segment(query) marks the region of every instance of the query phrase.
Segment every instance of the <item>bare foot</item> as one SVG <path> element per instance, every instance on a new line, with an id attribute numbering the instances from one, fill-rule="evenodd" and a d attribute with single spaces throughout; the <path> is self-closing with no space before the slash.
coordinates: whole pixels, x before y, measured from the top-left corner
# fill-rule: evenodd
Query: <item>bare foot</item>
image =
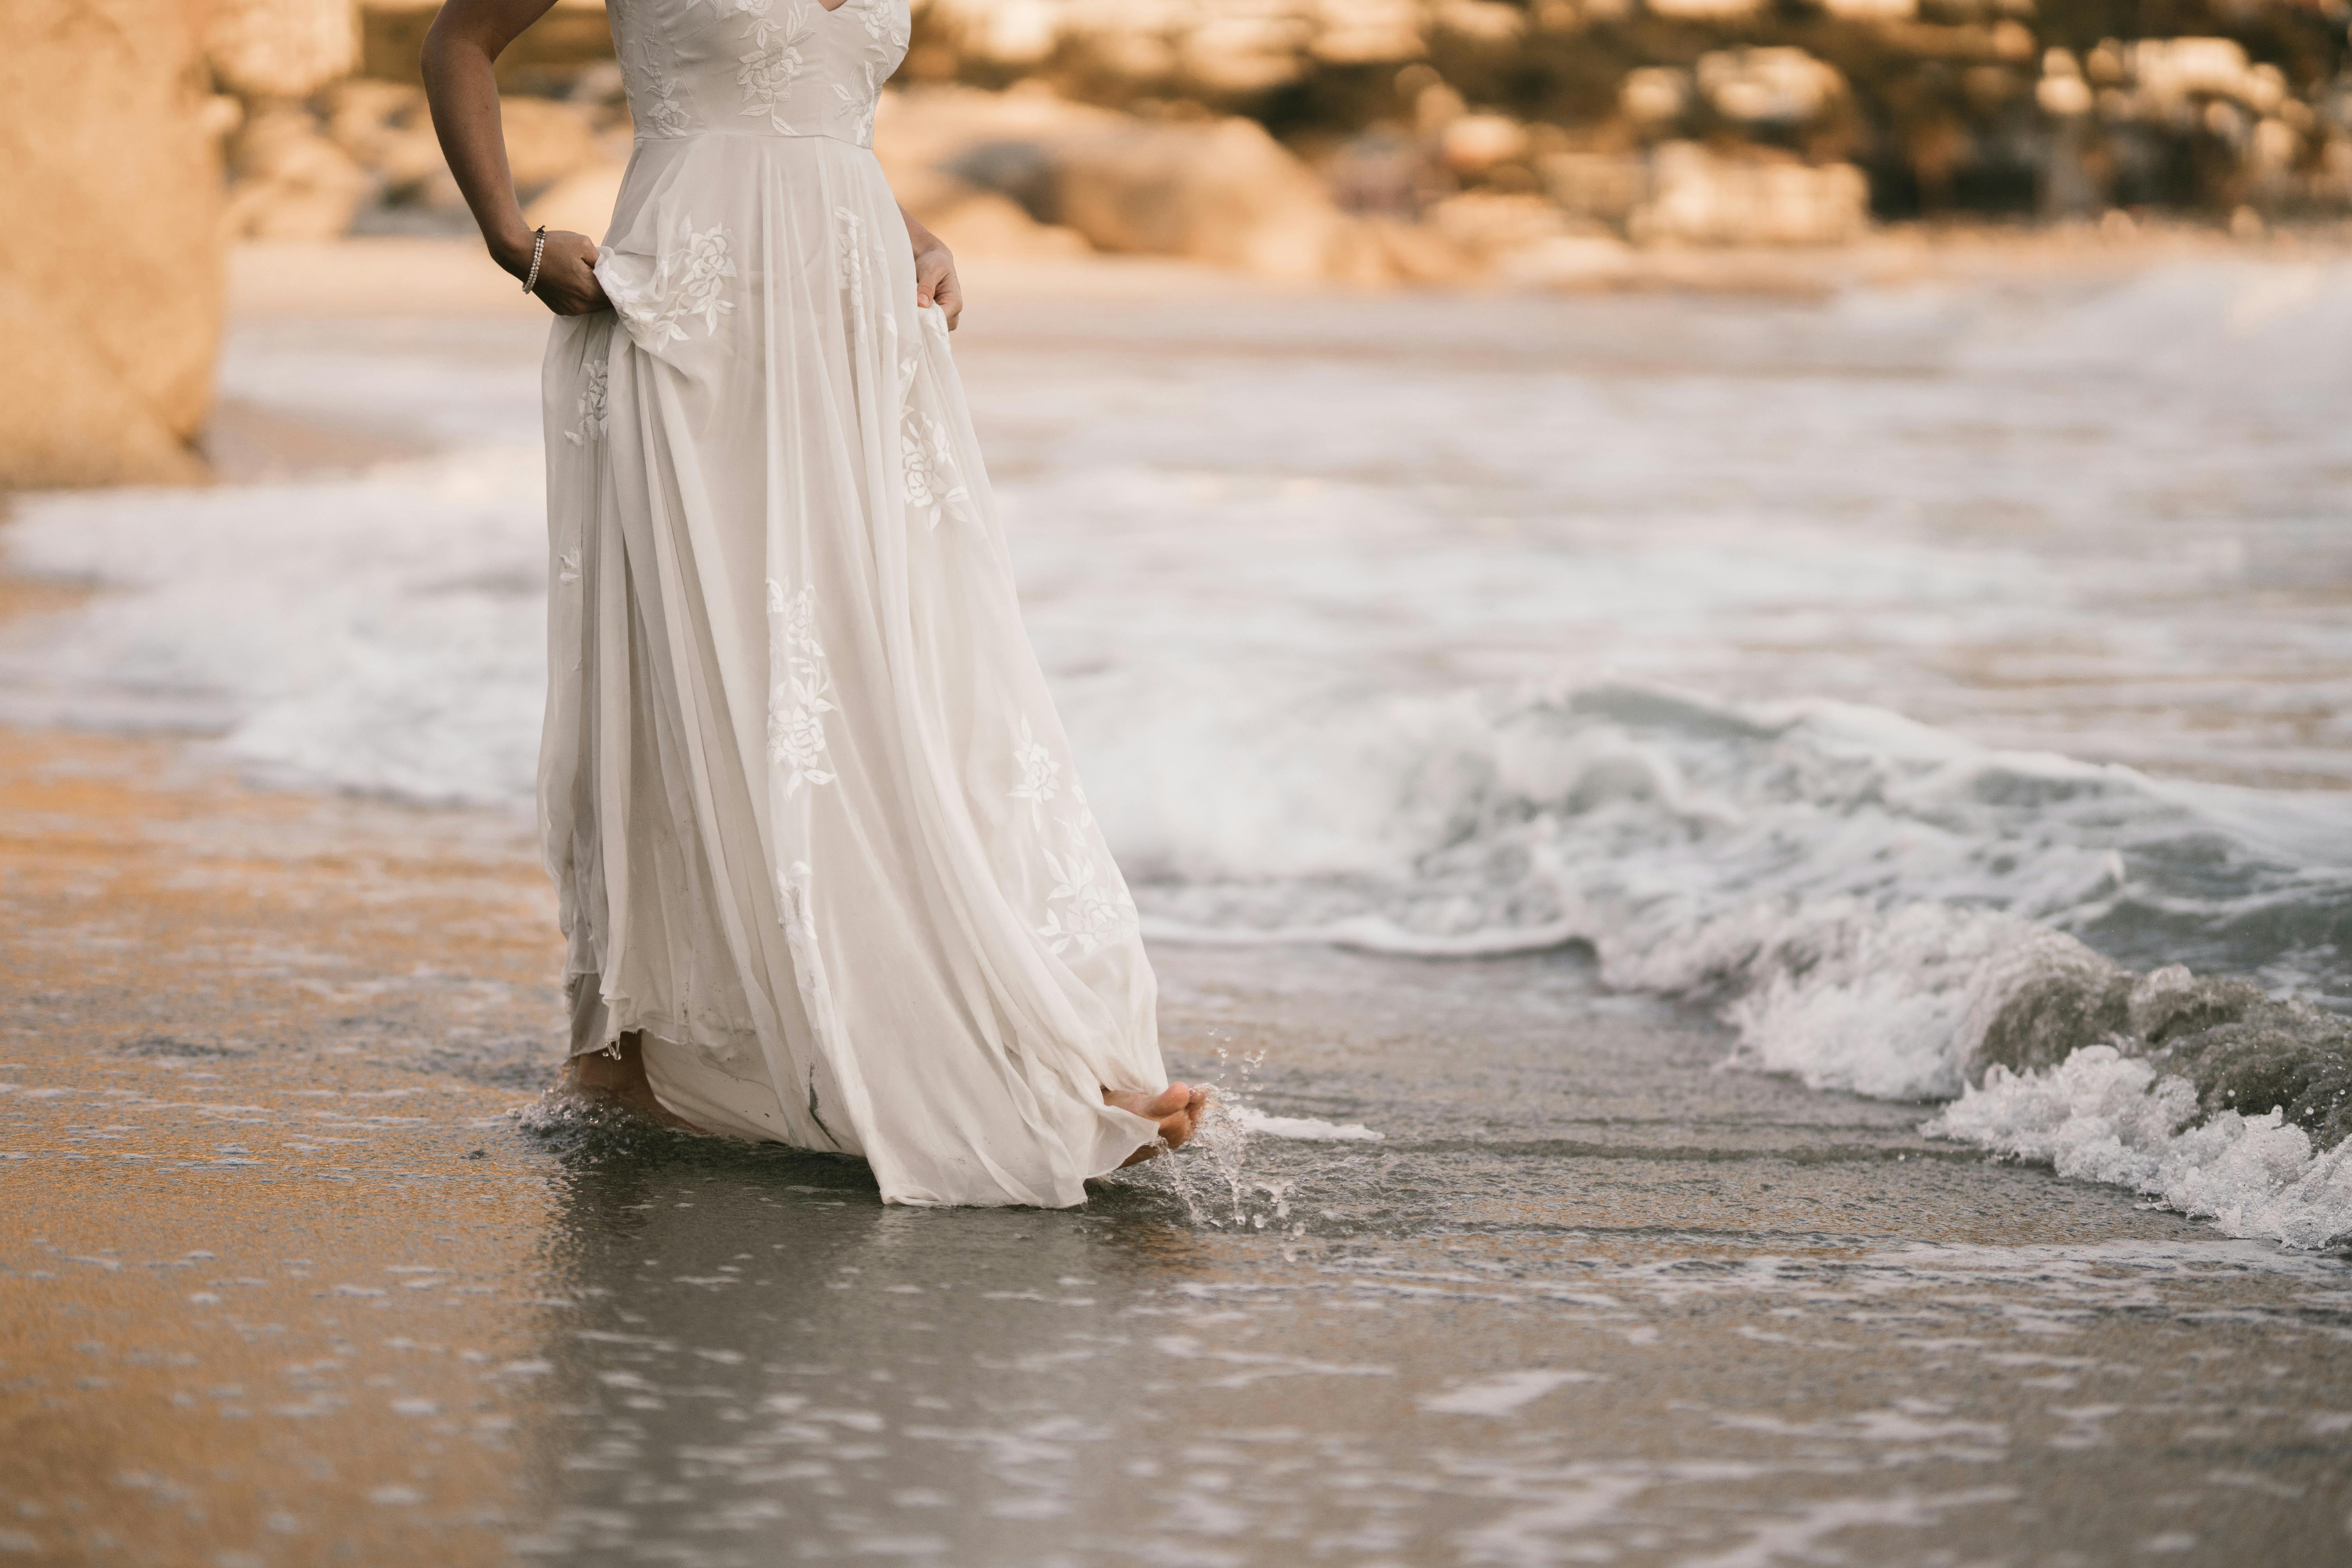
<path id="1" fill-rule="evenodd" d="M 557 1093 L 572 1098 L 614 1105 L 668 1127 L 698 1132 L 704 1131 L 662 1106 L 649 1085 L 644 1063 L 641 1036 L 634 1032 L 620 1037 L 616 1055 L 607 1052 L 572 1057 L 567 1062 Z"/>
<path id="2" fill-rule="evenodd" d="M 1155 1156 L 1163 1146 L 1171 1150 L 1184 1143 L 1194 1135 L 1209 1104 L 1209 1091 L 1177 1082 L 1157 1095 L 1140 1091 L 1114 1092 L 1106 1089 L 1102 1093 L 1106 1103 L 1158 1122 L 1161 1143 L 1139 1149 L 1123 1163 L 1122 1169 Z"/>

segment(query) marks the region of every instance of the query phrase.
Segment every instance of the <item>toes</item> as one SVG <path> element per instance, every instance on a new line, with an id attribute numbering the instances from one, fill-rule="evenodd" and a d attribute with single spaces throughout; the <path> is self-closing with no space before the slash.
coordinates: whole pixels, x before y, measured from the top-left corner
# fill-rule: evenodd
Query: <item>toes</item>
<path id="1" fill-rule="evenodd" d="M 1207 1090 L 1173 1083 L 1161 1100 L 1175 1102 L 1159 1115 L 1161 1137 L 1171 1148 L 1181 1145 L 1197 1132 L 1209 1099 Z"/>
<path id="2" fill-rule="evenodd" d="M 1156 1123 L 1160 1142 L 1170 1149 L 1181 1145 L 1195 1134 L 1210 1098 L 1206 1090 L 1176 1082 L 1156 1095 L 1119 1094 L 1105 1089 L 1105 1102 L 1117 1105 Z M 1134 1158 L 1146 1157 L 1148 1151 L 1140 1152 Z"/>
<path id="3" fill-rule="evenodd" d="M 1149 1100 L 1140 1113 L 1151 1120 L 1161 1121 L 1185 1113 L 1192 1091 L 1182 1083 L 1171 1083 L 1169 1088 Z"/>

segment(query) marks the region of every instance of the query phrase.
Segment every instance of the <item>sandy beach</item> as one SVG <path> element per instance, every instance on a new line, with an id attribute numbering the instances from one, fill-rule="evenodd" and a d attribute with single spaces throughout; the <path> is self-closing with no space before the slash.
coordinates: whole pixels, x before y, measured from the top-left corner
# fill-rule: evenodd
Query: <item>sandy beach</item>
<path id="1" fill-rule="evenodd" d="M 210 602 L 260 626 L 186 691 L 140 676 L 108 595 L 168 647 L 202 647 L 203 616 L 119 560 L 8 578 L 10 727 L 0 731 L 0 1418 L 19 1462 L 0 1484 L 0 1547 L 62 1563 L 775 1563 L 866 1556 L 998 1564 L 2331 1563 L 2352 1549 L 2352 1282 L 2340 1248 L 2296 1248 L 1928 1131 L 1926 1056 L 1797 1056 L 1701 984 L 1633 983 L 1612 936 L 1550 936 L 1611 890 L 1573 874 L 1583 820 L 1617 801 L 1608 854 L 1711 897 L 1625 781 L 1636 758 L 1827 865 L 1849 852 L 1935 902 L 2041 919 L 2137 973 L 2170 961 L 2335 996 L 2333 883 L 2226 889 L 2268 910 L 2268 949 L 2165 880 L 2170 844 L 2223 845 L 2200 868 L 2337 832 L 2347 562 L 2322 520 L 2348 471 L 2294 381 L 2184 473 L 2154 474 L 2096 411 L 2145 382 L 1974 362 L 1938 393 L 1950 312 L 2040 289 L 2020 342 L 2070 345 L 2129 316 L 2070 316 L 2149 278 L 2203 288 L 2207 251 L 2060 263 L 1991 245 L 1940 260 L 1780 261 L 1772 288 L 1597 300 L 1299 296 L 1161 265 L 1008 274 L 965 348 L 1040 645 L 1154 940 L 1171 1069 L 1221 1083 L 1249 1113 L 1069 1213 L 885 1209 L 861 1165 L 808 1154 L 527 1115 L 561 1054 L 553 900 L 511 783 L 530 674 L 497 638 L 531 596 L 528 526 L 422 568 L 353 553 L 373 599 L 357 676 L 237 683 L 296 601 Z M 282 513 L 331 539 L 368 495 L 434 542 L 528 510 L 539 317 L 467 250 L 405 240 L 355 247 L 335 299 L 311 251 L 241 257 L 216 489 L 170 505 Z M 1471 753 L 1424 750 L 1381 807 L 1429 837 L 1374 854 L 1349 837 L 1397 746 L 1454 744 L 1482 691 L 1566 669 L 1561 745 L 1616 749 L 1537 791 L 1495 762 L 1471 805 L 1440 788 Z M 2077 410 L 2060 459 L 1954 417 L 1991 377 Z M 1601 432 L 1571 476 L 1496 416 L 1492 392 Z M 2226 294 L 2286 314 L 2343 297 L 2331 255 L 2268 258 L 2305 293 Z M 1713 422 L 1727 455 L 1715 470 L 1605 434 Z M 1773 692 L 1822 700 L 1751 759 L 1734 719 Z M 1299 697 L 1285 722 L 1181 700 L 1189 684 Z M 114 510 L 15 524 L 136 542 L 158 513 Z M 1880 833 L 1870 812 L 1929 773 L 1967 783 Z M 1616 702 L 1599 675 L 1710 693 L 1672 711 Z M 1815 889 L 1759 874 L 1740 900 L 1865 899 L 1824 870 Z M 1905 1026 L 1934 1012 L 1927 980 L 1853 1005 Z M 1867 594 L 1806 595 L 1867 536 Z M 1422 402 L 1395 424 L 1347 387 L 1387 378 Z M 1814 785 L 1876 745 L 1885 784 Z M 439 805 L 402 783 L 441 758 L 455 779 Z M 1937 730 L 1930 742 L 1851 710 L 1874 700 Z M 1665 471 L 1673 497 L 1630 519 L 1622 497 Z M 1844 471 L 1820 478 L 1822 430 L 1854 438 Z M 424 702 L 472 669 L 478 707 Z M 1349 321 L 1379 309 L 1391 330 L 1368 348 Z M 2142 439 L 2178 443 L 2152 393 Z"/>

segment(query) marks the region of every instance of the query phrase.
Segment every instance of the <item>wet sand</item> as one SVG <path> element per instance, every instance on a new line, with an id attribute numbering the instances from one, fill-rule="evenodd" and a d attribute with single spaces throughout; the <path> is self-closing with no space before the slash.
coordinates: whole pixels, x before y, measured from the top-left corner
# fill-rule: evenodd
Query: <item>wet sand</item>
<path id="1" fill-rule="evenodd" d="M 1226 1141 L 1181 1162 L 1192 1208 L 1160 1174 L 1115 1184 L 1080 1213 L 887 1211 L 854 1163 L 685 1138 L 522 1131 L 510 1116 L 555 1058 L 550 901 L 524 836 L 502 816 L 251 792 L 173 743 L 13 733 L 0 746 L 9 1069 L 0 1245 L 7 1543 L 47 1561 L 176 1563 L 572 1561 L 761 1563 L 868 1554 L 997 1563 L 2079 1563 L 2341 1562 L 2352 1525 L 2352 1274 L 1918 1136 L 1920 1110 L 1717 1071 L 1722 1031 L 1687 1011 L 1601 994 L 1575 953 L 1442 965 L 1323 952 L 1164 948 L 1165 1021 L 1176 1068 L 1242 1085 L 1265 1112 L 1380 1126 L 1380 1142 Z"/>
<path id="2" fill-rule="evenodd" d="M 1157 947 L 1171 1068 L 1225 1083 L 1264 1114 L 1377 1129 L 1379 1139 L 1301 1141 L 1223 1130 L 1173 1164 L 1142 1168 L 1071 1214 L 886 1210 L 856 1163 L 660 1133 L 518 1121 L 559 1058 L 553 903 L 527 825 L 501 813 L 260 791 L 190 742 L 0 729 L 0 1548 L 36 1562 L 203 1564 L 607 1563 L 763 1564 L 871 1556 L 965 1564 L 1877 1564 L 2331 1563 L 2352 1554 L 2352 1271 L 1922 1136 L 1928 1107 L 1837 1096 L 1721 1067 L 1732 1037 L 1698 1010 L 1606 992 L 1583 952 L 1426 963 L 1308 948 Z M 387 453 L 385 432 L 308 429 L 248 408 L 223 426 L 223 467 L 243 476 L 358 465 Z M 404 302 L 457 309 L 470 274 L 409 258 Z M 71 589 L 7 584 L 0 614 L 66 608 Z"/>

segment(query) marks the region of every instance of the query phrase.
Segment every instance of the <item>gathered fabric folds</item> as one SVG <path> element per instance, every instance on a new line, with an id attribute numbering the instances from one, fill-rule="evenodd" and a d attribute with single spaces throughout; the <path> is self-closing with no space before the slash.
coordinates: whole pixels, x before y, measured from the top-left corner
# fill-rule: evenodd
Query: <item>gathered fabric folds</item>
<path id="1" fill-rule="evenodd" d="M 904 0 L 735 9 L 626 0 L 612 15 L 641 136 L 596 269 L 614 310 L 556 322 L 544 367 L 551 531 L 550 691 L 539 785 L 542 831 L 566 936 L 575 1054 L 641 1033 L 651 1083 L 665 1105 L 709 1131 L 865 1157 L 891 1203 L 1064 1206 L 1156 1136 L 1151 1122 L 1103 1103 L 1102 1091 L 1163 1089 L 1152 981 L 1129 896 L 1092 816 L 1029 643 L 940 310 L 918 305 L 906 227 L 869 150 L 873 92 L 904 47 Z M 792 54 L 785 91 L 759 100 L 744 48 Z"/>

